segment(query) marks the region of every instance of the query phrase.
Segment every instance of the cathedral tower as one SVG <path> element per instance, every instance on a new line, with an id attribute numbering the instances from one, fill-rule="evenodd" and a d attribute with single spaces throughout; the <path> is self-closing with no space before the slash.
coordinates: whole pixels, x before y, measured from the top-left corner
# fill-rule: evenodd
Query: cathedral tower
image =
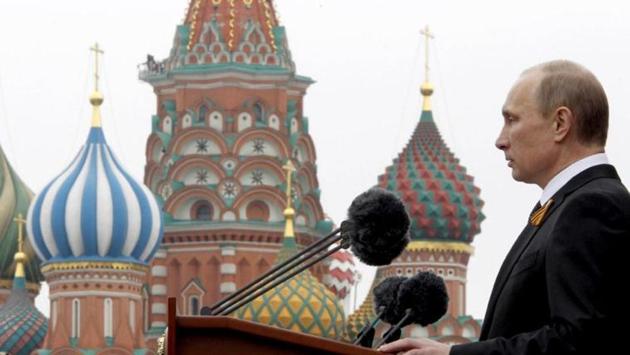
<path id="1" fill-rule="evenodd" d="M 33 305 L 28 293 L 26 286 L 25 262 L 27 262 L 28 257 L 24 250 L 24 243 L 23 226 L 25 222 L 22 215 L 18 214 L 14 221 L 18 230 L 17 251 L 14 256 L 15 264 L 15 272 L 13 280 L 12 290 L 5 304 L 0 307 L 0 352 L 5 354 L 22 355 L 29 355 L 35 350 L 40 348 L 47 333 L 48 321 L 42 313 Z"/>
<path id="2" fill-rule="evenodd" d="M 50 322 L 44 347 L 47 354 L 89 353 L 94 354 L 134 354 L 146 350 L 143 328 L 143 293 L 147 278 L 148 264 L 160 244 L 162 235 L 162 220 L 158 205 L 150 191 L 126 172 L 107 144 L 101 124 L 100 107 L 104 98 L 98 88 L 98 74 L 95 74 L 95 90 L 89 99 L 93 108 L 92 126 L 85 144 L 68 167 L 35 197 L 28 214 L 28 236 L 38 255 L 43 260 L 42 271 L 49 285 L 50 299 Z M 95 45 L 92 49 L 95 53 L 98 69 L 98 55 L 103 52 Z"/>
<path id="3" fill-rule="evenodd" d="M 412 336 L 430 337 L 446 343 L 461 343 L 476 339 L 479 335 L 480 327 L 477 321 L 468 316 L 465 309 L 467 265 L 473 250 L 471 244 L 475 235 L 480 232 L 480 224 L 484 217 L 481 211 L 483 203 L 479 196 L 480 190 L 473 183 L 473 177 L 466 174 L 466 170 L 444 142 L 434 121 L 431 100 L 434 89 L 429 80 L 428 55 L 428 42 L 432 35 L 427 28 L 421 32 L 426 38 L 425 80 L 421 87 L 423 106 L 419 121 L 409 141 L 400 154 L 379 178 L 378 185 L 396 193 L 404 202 L 411 219 L 410 231 L 412 240 L 404 252 L 389 265 L 378 268 L 372 288 L 385 278 L 392 276 L 411 276 L 421 271 L 433 272 L 445 280 L 450 300 L 447 314 L 439 321 L 425 328 L 414 325 L 405 328 L 403 336 Z M 371 289 L 368 297 L 348 321 L 348 334 L 353 338 L 366 321 L 375 317 Z"/>
<path id="4" fill-rule="evenodd" d="M 296 74 L 284 28 L 278 22 L 272 0 L 191 0 L 183 23 L 177 27 L 172 49 L 168 58 L 158 62 L 150 56 L 139 78 L 151 85 L 157 97 L 156 113 L 152 118 L 152 132 L 147 141 L 146 153 L 145 184 L 157 195 L 165 217 L 165 237 L 151 270 L 151 337 L 161 334 L 166 323 L 166 297 L 178 297 L 178 313 L 197 314 L 203 306 L 208 306 L 237 289 L 273 265 L 283 241 L 286 178 L 281 168 L 290 160 L 296 167 L 295 181 L 291 192 L 295 215 L 297 246 L 309 244 L 331 229 L 333 224 L 325 218 L 320 201 L 315 150 L 303 108 L 304 95 L 312 80 Z M 319 265 L 311 271 L 320 279 L 325 266 Z"/>

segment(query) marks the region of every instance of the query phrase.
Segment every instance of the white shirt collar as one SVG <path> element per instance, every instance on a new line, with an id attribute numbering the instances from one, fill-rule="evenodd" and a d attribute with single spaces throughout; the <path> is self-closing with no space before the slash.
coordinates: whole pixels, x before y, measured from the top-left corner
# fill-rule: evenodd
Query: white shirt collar
<path id="1" fill-rule="evenodd" d="M 598 165 L 609 164 L 609 161 L 605 153 L 598 153 L 584 158 L 573 163 L 553 177 L 545 187 L 543 190 L 540 200 L 541 205 L 543 205 L 572 178 L 588 168 Z"/>

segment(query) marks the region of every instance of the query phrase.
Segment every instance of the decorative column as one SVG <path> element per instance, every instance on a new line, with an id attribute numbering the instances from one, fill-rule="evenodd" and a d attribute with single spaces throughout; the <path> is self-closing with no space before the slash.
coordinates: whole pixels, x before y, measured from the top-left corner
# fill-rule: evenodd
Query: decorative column
<path id="1" fill-rule="evenodd" d="M 236 277 L 237 268 L 236 265 L 236 246 L 229 244 L 224 244 L 220 246 L 221 257 L 220 272 L 220 277 L 221 281 L 219 286 L 222 299 L 237 290 Z"/>
<path id="2" fill-rule="evenodd" d="M 142 326 L 147 335 L 146 340 L 149 348 L 156 348 L 156 342 L 158 337 L 163 333 L 167 323 L 167 286 L 168 272 L 166 260 L 167 253 L 164 248 L 160 248 L 156 253 L 151 266 L 148 287 L 143 290 L 141 304 L 143 315 Z"/>

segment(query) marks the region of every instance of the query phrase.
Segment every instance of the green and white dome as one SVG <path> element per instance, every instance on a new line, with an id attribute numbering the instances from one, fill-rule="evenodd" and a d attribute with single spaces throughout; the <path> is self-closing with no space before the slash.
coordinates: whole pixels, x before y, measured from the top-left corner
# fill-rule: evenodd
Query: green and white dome
<path id="1" fill-rule="evenodd" d="M 17 250 L 17 229 L 13 221 L 19 214 L 26 216 L 29 205 L 33 197 L 33 193 L 22 181 L 17 175 L 8 161 L 1 147 L 0 148 L 0 291 L 5 290 L 11 290 L 15 268 L 13 261 L 13 257 Z M 27 284 L 27 288 L 32 292 L 38 292 L 39 282 L 43 281 L 43 277 L 39 269 L 40 262 L 30 244 L 25 244 L 25 250 L 28 260 L 25 266 L 25 271 Z"/>

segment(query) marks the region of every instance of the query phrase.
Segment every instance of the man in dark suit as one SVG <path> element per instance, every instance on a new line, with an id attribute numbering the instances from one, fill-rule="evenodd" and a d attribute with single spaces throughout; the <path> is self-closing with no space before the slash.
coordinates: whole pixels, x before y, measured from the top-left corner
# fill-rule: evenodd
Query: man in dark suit
<path id="1" fill-rule="evenodd" d="M 608 105 L 604 90 L 594 75 L 584 67 L 568 61 L 553 61 L 525 70 L 511 90 L 503 107 L 504 125 L 496 142 L 497 148 L 503 151 L 515 180 L 539 185 L 544 191 L 526 226 L 508 254 L 498 274 L 488 305 L 479 342 L 450 346 L 427 339 L 404 339 L 382 347 L 381 352 L 434 355 L 528 354 L 629 354 L 628 346 L 622 344 L 630 317 L 630 306 L 621 285 L 627 277 L 623 263 L 630 248 L 630 196 L 604 153 L 608 124 Z"/>

